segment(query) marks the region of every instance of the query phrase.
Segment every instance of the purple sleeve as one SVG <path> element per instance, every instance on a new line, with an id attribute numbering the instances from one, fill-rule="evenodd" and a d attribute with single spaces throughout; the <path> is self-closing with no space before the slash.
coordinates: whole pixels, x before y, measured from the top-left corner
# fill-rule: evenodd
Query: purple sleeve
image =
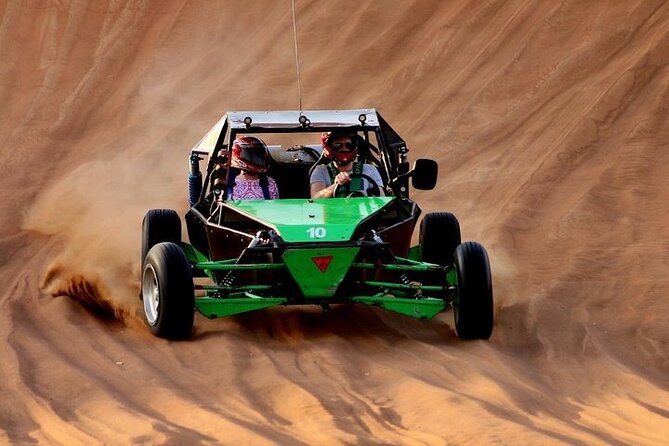
<path id="1" fill-rule="evenodd" d="M 276 181 L 272 178 L 268 178 L 269 187 L 270 191 L 270 198 L 273 199 L 277 199 L 279 198 L 279 194 L 278 187 Z"/>

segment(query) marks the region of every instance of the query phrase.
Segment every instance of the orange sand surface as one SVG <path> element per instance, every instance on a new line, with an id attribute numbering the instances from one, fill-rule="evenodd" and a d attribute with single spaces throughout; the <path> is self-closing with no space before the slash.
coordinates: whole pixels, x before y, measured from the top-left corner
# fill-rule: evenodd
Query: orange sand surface
<path id="1" fill-rule="evenodd" d="M 431 157 L 441 162 L 438 190 L 413 194 L 424 211 L 451 211 L 459 217 L 464 240 L 479 240 L 489 251 L 494 276 L 496 324 L 490 341 L 463 342 L 455 336 L 450 312 L 425 322 L 366 307 L 335 308 L 328 316 L 311 307 L 278 308 L 212 321 L 196 316 L 196 332 L 190 342 L 169 342 L 153 337 L 142 323 L 138 287 L 141 219 L 148 208 L 186 209 L 188 151 L 227 110 L 298 108 L 291 1 L 119 0 L 0 0 L 0 444 L 330 445 L 335 444 L 454 445 L 486 444 L 653 445 L 669 444 L 669 3 L 661 0 L 589 1 L 296 0 L 304 109 L 375 107 L 407 139 L 412 157 Z M 95 303 L 95 312 L 80 302 Z"/>

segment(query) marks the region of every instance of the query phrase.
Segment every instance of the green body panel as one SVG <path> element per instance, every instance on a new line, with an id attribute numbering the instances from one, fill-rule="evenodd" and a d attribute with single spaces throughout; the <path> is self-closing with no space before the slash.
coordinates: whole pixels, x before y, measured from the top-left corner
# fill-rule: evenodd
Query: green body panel
<path id="1" fill-rule="evenodd" d="M 427 298 L 415 299 L 381 296 L 354 296 L 351 301 L 372 306 L 378 306 L 386 310 L 391 311 L 419 319 L 431 319 L 446 308 L 446 303 L 443 299 Z"/>
<path id="2" fill-rule="evenodd" d="M 306 298 L 330 298 L 334 296 L 341 282 L 351 266 L 360 249 L 356 247 L 341 247 L 339 248 L 319 248 L 289 249 L 284 252 L 282 258 L 295 281 Z M 321 271 L 315 259 L 332 257 L 326 267 Z"/>
<path id="3" fill-rule="evenodd" d="M 344 241 L 349 240 L 359 223 L 385 207 L 395 199 L 394 197 L 357 197 L 351 198 L 296 199 L 264 200 L 232 200 L 225 202 L 231 207 L 262 222 L 275 229 L 285 242 Z"/>
<path id="4" fill-rule="evenodd" d="M 421 249 L 419 245 L 411 247 L 406 258 L 397 257 L 397 263 L 380 265 L 375 263 L 355 263 L 360 247 L 317 247 L 311 246 L 288 248 L 282 255 L 282 263 L 237 264 L 238 259 L 212 261 L 191 245 L 181 242 L 182 249 L 195 269 L 202 270 L 212 277 L 214 271 L 245 270 L 269 270 L 287 268 L 307 300 L 329 299 L 334 297 L 343 280 L 351 269 L 429 272 L 445 271 L 444 286 L 436 285 L 408 284 L 376 281 L 363 281 L 359 285 L 385 291 L 374 295 L 351 297 L 351 302 L 380 307 L 386 310 L 419 319 L 431 319 L 452 304 L 448 295 L 449 287 L 457 286 L 457 275 L 454 269 L 421 261 Z M 261 200 L 227 201 L 229 206 L 275 229 L 285 242 L 296 243 L 348 241 L 359 224 L 391 203 L 394 197 L 357 197 L 352 198 Z M 272 285 L 251 284 L 230 286 L 215 285 L 196 285 L 196 289 L 203 291 L 209 296 L 222 292 L 224 297 L 195 297 L 195 309 L 206 317 L 211 318 L 223 317 L 290 303 L 290 298 L 279 296 L 261 296 L 253 293 L 260 292 L 271 294 Z M 414 298 L 402 297 L 414 291 L 422 292 L 424 297 Z M 436 295 L 443 298 L 428 297 L 424 294 Z"/>
<path id="5" fill-rule="evenodd" d="M 193 263 L 206 262 L 209 260 L 206 256 L 199 251 L 193 246 L 187 243 L 182 242 L 180 245 L 188 261 Z"/>
<path id="6" fill-rule="evenodd" d="M 451 268 L 447 273 L 447 281 L 449 285 L 453 287 L 457 287 L 458 284 L 457 275 L 455 268 Z"/>
<path id="7" fill-rule="evenodd" d="M 416 245 L 412 247 L 411 247 L 408 253 L 407 258 L 411 260 L 417 261 L 421 261 L 422 257 L 422 250 L 420 245 Z"/>
<path id="8" fill-rule="evenodd" d="M 206 317 L 211 318 L 223 317 L 246 312 L 253 311 L 278 305 L 288 302 L 286 298 L 270 297 L 265 297 L 255 296 L 249 293 L 244 293 L 250 297 L 228 298 L 221 299 L 205 297 L 199 297 L 195 299 L 195 308 Z"/>

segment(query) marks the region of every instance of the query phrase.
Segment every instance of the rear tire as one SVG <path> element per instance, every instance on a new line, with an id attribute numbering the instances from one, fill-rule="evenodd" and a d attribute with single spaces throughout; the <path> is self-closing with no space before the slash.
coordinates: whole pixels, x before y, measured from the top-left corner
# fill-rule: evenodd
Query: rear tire
<path id="1" fill-rule="evenodd" d="M 141 263 L 143 267 L 145 258 L 151 248 L 155 245 L 162 242 L 172 242 L 177 244 L 181 242 L 181 221 L 179 216 L 174 210 L 168 209 L 151 209 L 146 214 L 142 223 L 142 234 Z"/>
<path id="2" fill-rule="evenodd" d="M 420 226 L 419 241 L 421 249 L 421 259 L 425 262 L 443 265 L 449 265 L 453 263 L 453 256 L 457 246 L 461 244 L 461 236 L 459 223 L 456 217 L 452 213 L 446 212 L 435 212 L 426 214 L 422 221 Z"/>
<path id="3" fill-rule="evenodd" d="M 488 256 L 483 246 L 476 242 L 466 242 L 457 247 L 455 254 L 455 264 L 457 276 L 457 297 L 454 303 L 454 318 L 458 337 L 469 340 L 476 339 L 489 339 L 492 333 L 493 325 L 493 300 L 492 281 Z"/>
<path id="4" fill-rule="evenodd" d="M 188 262 L 184 253 L 178 244 L 167 242 L 163 242 L 157 244 L 150 249 L 145 259 L 142 274 L 141 291 L 144 309 L 145 320 L 150 330 L 155 336 L 175 340 L 188 339 L 191 335 L 194 322 L 194 288 L 192 276 Z"/>

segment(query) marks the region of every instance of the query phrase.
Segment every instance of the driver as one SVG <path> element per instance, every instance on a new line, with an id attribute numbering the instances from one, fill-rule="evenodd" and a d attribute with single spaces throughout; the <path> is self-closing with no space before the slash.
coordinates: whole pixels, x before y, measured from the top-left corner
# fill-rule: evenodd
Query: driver
<path id="1" fill-rule="evenodd" d="M 333 160 L 329 163 L 318 165 L 310 176 L 310 190 L 311 198 L 331 198 L 336 187 L 337 196 L 344 196 L 352 191 L 365 191 L 375 186 L 362 176 L 369 176 L 379 188 L 379 195 L 385 195 L 382 188 L 383 182 L 376 166 L 355 161 L 358 151 L 358 137 L 356 133 L 349 130 L 341 130 L 322 133 L 321 138 L 324 157 Z"/>

